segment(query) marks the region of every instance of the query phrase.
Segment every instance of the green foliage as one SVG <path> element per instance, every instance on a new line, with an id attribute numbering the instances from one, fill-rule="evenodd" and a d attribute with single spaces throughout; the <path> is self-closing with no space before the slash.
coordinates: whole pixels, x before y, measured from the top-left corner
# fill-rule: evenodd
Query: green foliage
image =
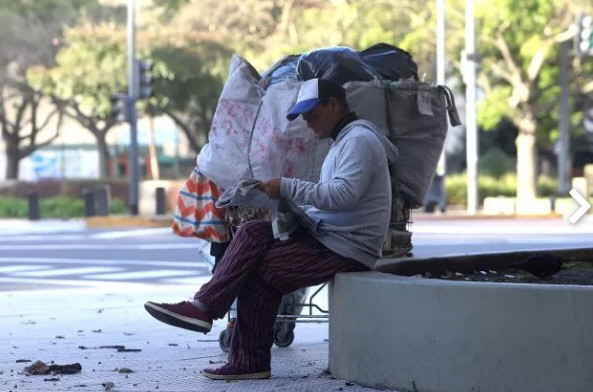
<path id="1" fill-rule="evenodd" d="M 7 217 L 22 218 L 27 217 L 28 211 L 27 199 L 16 198 L 14 197 L 0 197 L 0 217 L 6 218 Z"/>
<path id="2" fill-rule="evenodd" d="M 500 196 L 513 197 L 516 195 L 517 183 L 517 178 L 515 173 L 507 173 L 499 177 L 485 175 L 479 175 L 478 180 L 478 193 L 479 203 L 483 203 L 484 197 L 493 197 Z M 447 204 L 458 205 L 464 205 L 467 201 L 467 178 L 466 173 L 447 175 L 445 178 L 445 189 Z M 538 181 L 538 194 L 542 197 L 547 197 L 555 194 L 557 189 L 557 180 L 544 176 L 539 176 Z"/>
<path id="3" fill-rule="evenodd" d="M 80 105 L 80 109 L 91 117 L 102 119 L 108 118 L 111 109 L 110 96 L 116 92 L 122 92 L 127 89 L 126 56 L 126 40 L 125 33 L 122 29 L 110 24 L 93 26 L 89 25 L 68 29 L 63 39 L 64 45 L 56 55 L 56 67 L 48 68 L 40 66 L 31 69 L 28 74 L 29 81 L 36 88 L 65 100 L 70 100 Z"/>
<path id="4" fill-rule="evenodd" d="M 40 201 L 40 208 L 41 218 L 78 218 L 84 216 L 84 202 L 82 199 L 63 196 L 48 198 L 42 198 Z M 28 218 L 28 202 L 25 198 L 7 197 L 0 197 L 0 218 Z M 110 205 L 110 213 L 115 214 L 123 214 L 128 212 L 128 209 L 122 201 L 118 199 L 112 199 Z"/>
<path id="5" fill-rule="evenodd" d="M 493 147 L 480 157 L 479 162 L 479 172 L 499 179 L 503 174 L 514 170 L 515 164 L 511 158 L 498 148 Z"/>
<path id="6" fill-rule="evenodd" d="M 124 202 L 118 199 L 112 199 L 110 202 L 110 213 L 113 214 L 124 214 L 129 212 L 129 210 L 127 206 L 126 206 Z"/>
<path id="7" fill-rule="evenodd" d="M 84 201 L 80 199 L 74 199 L 67 197 L 54 197 L 56 198 L 40 199 L 40 210 L 42 218 L 66 218 L 79 217 L 84 215 Z"/>

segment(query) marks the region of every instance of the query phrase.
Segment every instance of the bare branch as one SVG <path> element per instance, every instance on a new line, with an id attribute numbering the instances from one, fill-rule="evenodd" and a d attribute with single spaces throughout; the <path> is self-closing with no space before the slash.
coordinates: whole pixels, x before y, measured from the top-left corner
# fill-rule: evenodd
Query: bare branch
<path id="1" fill-rule="evenodd" d="M 200 147 L 195 139 L 195 138 L 187 124 L 178 116 L 169 109 L 164 109 L 164 113 L 168 115 L 182 130 L 188 139 L 194 151 L 199 151 Z"/>
<path id="2" fill-rule="evenodd" d="M 528 79 L 530 82 L 536 79 L 540 71 L 545 60 L 546 54 L 549 48 L 548 45 L 545 45 L 539 49 L 534 56 L 531 61 L 528 68 Z"/>
<path id="3" fill-rule="evenodd" d="M 28 146 L 20 150 L 18 156 L 19 156 L 19 160 L 24 158 L 26 157 L 36 150 L 46 146 L 50 144 L 59 136 L 59 132 L 57 132 L 46 141 L 42 143 L 36 144 L 31 144 Z"/>
<path id="4" fill-rule="evenodd" d="M 553 37 L 553 41 L 556 43 L 561 43 L 563 42 L 572 40 L 578 33 L 578 27 L 573 23 L 569 25 L 568 29 L 561 33 Z"/>
<path id="5" fill-rule="evenodd" d="M 495 75 L 500 77 L 507 81 L 510 85 L 514 84 L 515 80 L 515 79 L 512 74 L 507 72 L 497 63 L 493 61 L 489 63 L 489 64 L 492 69 L 492 70 Z"/>
<path id="6" fill-rule="evenodd" d="M 60 110 L 56 108 L 52 112 L 48 114 L 43 122 L 40 126 L 36 127 L 39 130 L 41 130 L 45 128 L 53 117 L 57 114 L 61 117 L 62 115 Z"/>
<path id="7" fill-rule="evenodd" d="M 509 48 L 507 43 L 502 34 L 503 33 L 499 33 L 495 41 L 496 46 L 499 50 L 507 66 L 513 75 L 520 79 L 521 75 L 521 71 L 515 62 Z"/>

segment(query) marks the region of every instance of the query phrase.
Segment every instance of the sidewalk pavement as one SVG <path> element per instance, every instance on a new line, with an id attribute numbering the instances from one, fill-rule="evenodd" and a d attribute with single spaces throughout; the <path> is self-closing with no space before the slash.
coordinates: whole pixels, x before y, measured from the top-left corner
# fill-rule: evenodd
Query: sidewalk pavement
<path id="1" fill-rule="evenodd" d="M 272 379 L 263 380 L 227 382 L 206 379 L 199 373 L 203 368 L 220 366 L 227 358 L 218 345 L 218 335 L 226 327 L 226 320 L 218 320 L 209 334 L 199 334 L 163 324 L 149 316 L 142 306 L 145 301 L 176 302 L 191 297 L 193 288 L 188 286 L 172 286 L 121 284 L 112 287 L 0 292 L 0 390 L 5 392 L 44 391 L 105 391 L 103 384 L 114 383 L 113 392 L 136 391 L 176 392 L 189 391 L 376 391 L 348 382 L 332 378 L 326 371 L 328 363 L 328 323 L 298 323 L 295 332 L 295 340 L 288 348 L 272 348 Z M 38 360 L 59 365 L 81 363 L 81 373 L 66 375 L 26 375 L 23 369 Z M 122 346 L 133 351 L 120 352 L 112 346 Z"/>

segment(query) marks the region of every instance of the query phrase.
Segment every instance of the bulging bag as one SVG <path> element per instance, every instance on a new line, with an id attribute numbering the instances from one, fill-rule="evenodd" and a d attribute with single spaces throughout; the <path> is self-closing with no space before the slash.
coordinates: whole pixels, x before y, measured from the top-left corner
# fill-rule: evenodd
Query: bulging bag
<path id="1" fill-rule="evenodd" d="M 359 53 L 347 47 L 340 46 L 318 49 L 304 54 L 298 59 L 297 70 L 300 81 L 316 78 L 330 79 L 339 84 L 343 84 L 349 81 L 369 81 L 375 79 L 375 72 L 371 67 L 364 63 Z"/>
<path id="2" fill-rule="evenodd" d="M 247 177 L 250 173 L 247 154 L 250 137 L 264 91 L 258 84 L 260 77 L 256 70 L 246 60 L 234 54 L 229 69 L 229 75 L 219 99 L 208 137 L 209 141 L 200 151 L 197 161 L 198 168 L 211 180 L 220 187 L 225 188 L 235 185 L 242 178 Z"/>
<path id="3" fill-rule="evenodd" d="M 459 120 L 453 98 L 447 88 L 411 80 L 396 82 L 350 82 L 345 85 L 350 106 L 361 117 L 374 123 L 399 149 L 399 157 L 395 165 L 398 189 L 408 201 L 411 208 L 418 208 L 422 206 L 427 191 L 436 169 L 437 164 L 443 148 L 447 130 L 447 112 L 452 126 L 459 125 Z"/>
<path id="4" fill-rule="evenodd" d="M 172 228 L 175 233 L 180 236 L 185 237 L 195 236 L 213 242 L 223 243 L 230 240 L 229 232 L 229 228 L 225 218 L 225 209 L 216 207 L 215 203 L 220 195 L 220 191 L 217 186 L 213 183 L 196 168 L 192 172 L 183 187 L 179 192 Z"/>

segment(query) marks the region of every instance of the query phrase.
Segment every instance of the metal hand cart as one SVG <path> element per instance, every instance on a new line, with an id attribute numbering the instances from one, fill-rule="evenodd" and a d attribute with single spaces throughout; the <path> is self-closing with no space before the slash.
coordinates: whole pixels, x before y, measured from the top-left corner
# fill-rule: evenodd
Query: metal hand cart
<path id="1" fill-rule="evenodd" d="M 279 347 L 287 347 L 291 345 L 295 337 L 294 330 L 297 322 L 315 322 L 319 323 L 328 321 L 328 315 L 329 311 L 320 307 L 315 302 L 317 295 L 326 287 L 327 283 L 323 283 L 307 298 L 309 288 L 302 288 L 283 296 L 279 308 L 278 313 L 274 327 L 274 344 Z M 232 307 L 228 314 L 227 323 L 227 327 L 219 334 L 219 346 L 225 352 L 229 351 L 230 344 L 235 323 L 233 312 L 237 309 Z M 315 309 L 319 314 L 314 315 Z M 303 312 L 304 308 L 307 311 Z"/>

